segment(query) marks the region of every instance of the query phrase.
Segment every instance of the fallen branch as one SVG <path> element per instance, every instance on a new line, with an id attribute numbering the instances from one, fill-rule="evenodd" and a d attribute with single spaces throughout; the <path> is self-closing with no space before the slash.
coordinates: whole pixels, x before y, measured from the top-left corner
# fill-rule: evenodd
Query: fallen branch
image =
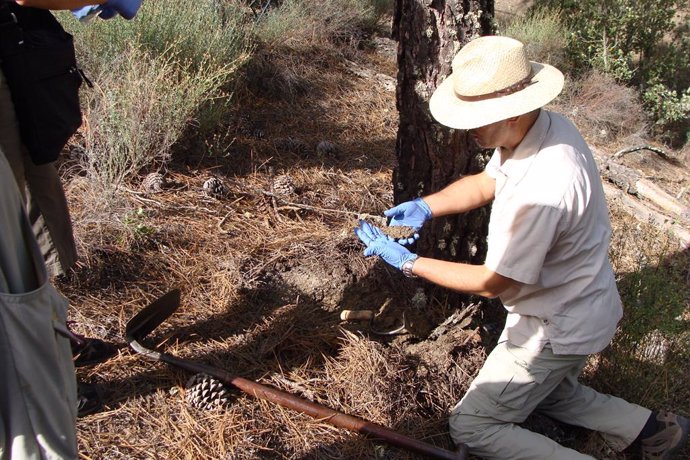
<path id="1" fill-rule="evenodd" d="M 377 216 L 366 213 L 357 212 L 357 211 L 342 210 L 330 208 L 326 208 L 292 202 L 276 197 L 281 204 L 282 205 L 276 209 L 281 210 L 297 210 L 299 209 L 317 212 L 327 214 L 338 214 L 351 215 L 360 219 L 365 219 L 378 220 L 384 218 L 381 216 Z M 273 195 L 269 192 L 263 191 L 265 195 L 269 196 Z"/>
<path id="2" fill-rule="evenodd" d="M 609 199 L 618 199 L 633 216 L 643 222 L 652 222 L 659 227 L 668 230 L 677 237 L 684 249 L 690 247 L 690 231 L 686 228 L 681 226 L 677 220 L 651 209 L 639 200 L 635 199 L 622 191 L 609 184 L 604 183 L 604 191 Z"/>
<path id="3" fill-rule="evenodd" d="M 656 206 L 660 210 L 672 214 L 675 218 L 679 218 L 686 221 L 690 221 L 690 210 L 676 198 L 666 192 L 649 180 L 640 177 L 638 173 L 632 169 L 614 162 L 612 157 L 607 157 L 593 150 L 593 155 L 599 166 L 601 175 L 608 181 L 614 184 L 625 193 L 647 200 Z"/>
<path id="4" fill-rule="evenodd" d="M 656 153 L 667 161 L 675 163 L 676 162 L 675 158 L 668 153 L 661 149 L 651 146 L 647 145 L 643 145 L 620 150 L 613 155 L 613 159 L 617 159 L 628 153 L 643 150 L 648 150 Z"/>

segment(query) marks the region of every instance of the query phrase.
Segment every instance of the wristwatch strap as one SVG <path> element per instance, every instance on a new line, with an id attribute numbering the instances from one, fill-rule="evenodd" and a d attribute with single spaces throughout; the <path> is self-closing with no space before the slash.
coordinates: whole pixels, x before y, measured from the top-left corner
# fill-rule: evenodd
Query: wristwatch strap
<path id="1" fill-rule="evenodd" d="M 413 268 L 414 264 L 417 259 L 418 258 L 414 258 L 403 263 L 402 267 L 401 267 L 403 275 L 409 278 L 417 278 L 417 277 L 413 272 Z"/>

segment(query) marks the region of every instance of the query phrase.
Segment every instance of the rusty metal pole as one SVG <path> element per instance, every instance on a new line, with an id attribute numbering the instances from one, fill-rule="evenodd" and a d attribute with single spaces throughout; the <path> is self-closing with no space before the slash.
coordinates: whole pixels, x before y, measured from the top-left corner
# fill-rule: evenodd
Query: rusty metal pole
<path id="1" fill-rule="evenodd" d="M 350 415 L 341 412 L 268 386 L 240 377 L 232 375 L 226 371 L 200 363 L 181 359 L 169 354 L 156 352 L 160 361 L 197 373 L 204 373 L 217 378 L 224 383 L 235 387 L 247 394 L 311 416 L 320 421 L 374 438 L 382 440 L 392 445 L 435 459 L 462 460 L 467 459 L 468 452 L 466 445 L 461 445 L 457 451 L 453 452 L 407 436 L 381 425 Z"/>
<path id="2" fill-rule="evenodd" d="M 172 355 L 148 348 L 140 342 L 151 332 L 176 311 L 180 304 L 180 291 L 176 289 L 167 293 L 153 302 L 128 321 L 125 334 L 128 343 L 136 352 L 153 361 L 161 361 L 188 371 L 207 374 L 235 387 L 248 394 L 257 398 L 270 401 L 280 405 L 311 416 L 323 422 L 381 440 L 398 447 L 430 458 L 466 460 L 468 454 L 467 446 L 462 445 L 455 453 L 409 437 L 378 424 L 334 410 L 330 408 L 262 384 L 233 375 L 224 370 L 201 363 L 176 357 Z"/>

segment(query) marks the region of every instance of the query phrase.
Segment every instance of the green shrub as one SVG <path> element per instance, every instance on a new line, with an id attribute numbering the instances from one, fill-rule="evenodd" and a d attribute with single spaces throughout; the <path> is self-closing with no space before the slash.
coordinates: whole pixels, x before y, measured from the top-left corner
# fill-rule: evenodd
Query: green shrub
<path id="1" fill-rule="evenodd" d="M 655 131 L 671 144 L 677 144 L 685 142 L 690 134 L 690 88 L 687 88 L 681 95 L 656 80 L 654 80 L 649 87 L 644 90 L 642 98 L 646 108 L 655 121 Z"/>
<path id="2" fill-rule="evenodd" d="M 502 34 L 516 39 L 524 43 L 527 48 L 528 56 L 535 61 L 548 63 L 564 71 L 569 67 L 566 52 L 570 33 L 563 20 L 559 11 L 543 9 L 533 9 L 525 16 L 519 16 L 504 24 L 498 24 Z"/>
<path id="3" fill-rule="evenodd" d="M 570 46 L 574 58 L 579 65 L 588 68 L 593 67 L 622 79 L 628 80 L 637 74 L 639 78 L 645 74 L 644 68 L 653 64 L 657 49 L 665 34 L 673 29 L 673 18 L 682 0 L 612 0 L 604 2 L 596 0 L 542 0 L 535 3 L 540 6 L 561 11 L 573 34 Z"/>
<path id="4" fill-rule="evenodd" d="M 685 140 L 690 122 L 687 113 L 683 115 L 683 96 L 690 82 L 687 70 L 690 63 L 690 40 L 686 31 L 690 28 L 684 8 L 688 3 L 683 0 L 614 0 L 603 2 L 595 0 L 535 0 L 536 6 L 562 12 L 562 16 L 573 32 L 568 47 L 575 68 L 579 71 L 595 69 L 612 76 L 621 82 L 632 84 L 638 88 L 643 99 L 648 113 L 656 124 L 656 133 L 666 140 L 674 143 Z"/>
<path id="5" fill-rule="evenodd" d="M 105 187 L 117 186 L 142 169 L 155 164 L 159 165 L 169 160 L 172 148 L 192 123 L 198 131 L 208 129 L 225 115 L 224 104 L 229 98 L 230 84 L 237 68 L 246 59 L 248 48 L 247 39 L 242 26 L 244 15 L 241 11 L 213 0 L 200 0 L 182 3 L 171 0 L 158 0 L 154 2 L 145 2 L 137 17 L 130 22 L 119 18 L 107 21 L 97 20 L 85 25 L 70 21 L 63 21 L 74 34 L 81 65 L 94 83 L 96 88 L 83 90 L 84 124 L 83 136 L 86 154 L 85 166 L 88 173 Z M 207 110 L 211 103 L 214 111 Z M 208 124 L 203 127 L 198 120 Z"/>
<path id="6" fill-rule="evenodd" d="M 163 55 L 154 55 L 132 44 L 112 63 L 108 72 L 100 73 L 96 90 L 85 92 L 85 122 L 84 139 L 86 154 L 86 171 L 106 188 L 119 185 L 127 178 L 153 163 L 163 164 L 169 160 L 172 147 L 180 137 L 204 103 L 217 96 L 222 97 L 219 91 L 232 71 L 232 67 L 215 67 L 211 65 L 201 65 L 193 69 L 170 50 Z"/>

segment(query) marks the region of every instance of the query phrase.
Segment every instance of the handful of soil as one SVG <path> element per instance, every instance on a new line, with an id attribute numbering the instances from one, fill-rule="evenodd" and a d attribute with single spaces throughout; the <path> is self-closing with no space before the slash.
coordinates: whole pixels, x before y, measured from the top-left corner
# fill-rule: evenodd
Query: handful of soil
<path id="1" fill-rule="evenodd" d="M 365 216 L 361 216 L 361 219 L 366 221 L 372 225 L 377 227 L 382 230 L 383 233 L 397 240 L 412 237 L 416 232 L 415 227 L 405 226 L 388 226 L 386 217 L 367 215 Z"/>
<path id="2" fill-rule="evenodd" d="M 392 237 L 397 240 L 405 238 L 409 238 L 413 236 L 416 231 L 414 227 L 404 226 L 387 226 L 380 229 L 387 235 Z"/>

